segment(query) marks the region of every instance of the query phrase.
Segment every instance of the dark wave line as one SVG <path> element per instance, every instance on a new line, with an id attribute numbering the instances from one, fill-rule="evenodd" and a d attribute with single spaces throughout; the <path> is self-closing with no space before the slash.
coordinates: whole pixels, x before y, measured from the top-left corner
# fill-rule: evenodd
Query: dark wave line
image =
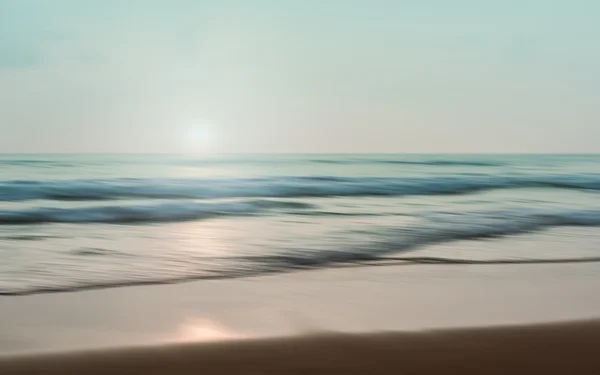
<path id="1" fill-rule="evenodd" d="M 441 257 L 380 257 L 367 260 L 358 260 L 329 264 L 327 268 L 336 268 L 382 266 L 407 266 L 430 265 L 512 265 L 516 264 L 523 265 L 550 264 L 591 263 L 600 263 L 600 257 L 565 258 L 543 259 L 501 259 L 479 260 Z M 204 280 L 232 279 L 264 276 L 292 272 L 293 270 L 288 269 L 265 268 L 254 270 L 243 270 L 229 273 L 206 275 L 197 275 L 171 279 L 130 281 L 68 287 L 52 287 L 18 291 L 0 291 L 0 296 L 21 296 L 41 294 L 75 292 L 122 287 L 160 285 L 174 284 Z M 326 267 L 302 267 L 294 270 L 324 268 Z"/>
<path id="2" fill-rule="evenodd" d="M 60 236 L 50 235 L 10 235 L 6 236 L 0 236 L 0 240 L 11 241 L 41 241 L 47 239 L 56 238 L 60 238 Z"/>
<path id="3" fill-rule="evenodd" d="M 46 207 L 17 210 L 0 210 L 0 225 L 20 225 L 54 223 L 106 223 L 119 224 L 190 221 L 227 216 L 247 216 L 281 209 L 298 210 L 313 208 L 314 206 L 308 203 L 279 200 L 254 200 L 250 201 L 213 203 L 193 202 L 179 202 L 155 205 L 127 206 L 110 206 L 76 207 L 64 208 Z M 12 239 L 24 239 L 23 235 Z"/>
<path id="4" fill-rule="evenodd" d="M 453 166 L 498 167 L 507 165 L 507 163 L 487 161 L 469 161 L 447 160 L 432 160 L 428 161 L 406 160 L 382 159 L 378 160 L 376 159 L 372 160 L 366 159 L 343 160 L 329 159 L 314 159 L 307 161 L 312 163 L 323 164 L 355 165 L 358 164 L 385 164 L 408 165 L 435 166 Z"/>
<path id="5" fill-rule="evenodd" d="M 312 177 L 278 177 L 256 178 L 206 179 L 123 179 L 101 180 L 26 180 L 0 181 L 0 201 L 24 201 L 42 199 L 68 201 L 82 201 L 128 199 L 192 199 L 294 197 L 387 196 L 458 195 L 498 189 L 543 188 L 586 190 L 600 191 L 600 174 L 576 175 L 469 175 L 429 177 L 334 177 L 330 176 Z"/>
<path id="6" fill-rule="evenodd" d="M 568 258 L 540 259 L 501 259 L 479 260 L 439 257 L 380 257 L 377 262 L 401 262 L 401 264 L 414 265 L 429 265 L 433 264 L 450 265 L 498 265 L 521 264 L 554 264 L 558 263 L 562 264 L 569 263 L 593 263 L 600 262 L 600 257 Z M 388 264 L 380 264 L 384 266 Z"/>

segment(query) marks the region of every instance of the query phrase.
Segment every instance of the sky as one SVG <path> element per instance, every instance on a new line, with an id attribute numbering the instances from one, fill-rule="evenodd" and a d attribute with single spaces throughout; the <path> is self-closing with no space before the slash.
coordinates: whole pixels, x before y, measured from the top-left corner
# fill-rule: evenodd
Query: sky
<path id="1" fill-rule="evenodd" d="M 195 152 L 228 153 L 338 153 L 379 152 L 466 153 L 478 152 L 559 153 L 600 152 L 600 2 L 596 0 L 252 0 L 0 0 L 0 152 L 19 153 L 77 152 L 156 153 Z"/>

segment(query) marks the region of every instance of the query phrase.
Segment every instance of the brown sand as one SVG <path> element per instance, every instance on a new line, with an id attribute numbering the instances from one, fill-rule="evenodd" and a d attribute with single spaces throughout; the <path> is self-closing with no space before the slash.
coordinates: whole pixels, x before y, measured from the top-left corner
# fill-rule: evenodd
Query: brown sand
<path id="1" fill-rule="evenodd" d="M 393 267 L 326 270 L 239 280 L 221 280 L 175 285 L 123 288 L 51 295 L 37 295 L 0 299 L 0 375 L 25 374 L 220 374 L 376 374 L 380 373 L 431 374 L 443 373 L 474 374 L 600 374 L 600 322 L 585 319 L 600 316 L 600 267 L 595 264 L 549 265 L 521 266 L 454 266 L 424 265 L 418 269 Z M 576 323 L 539 323 L 555 321 L 580 321 Z M 339 332 L 309 335 L 305 332 Z M 499 327 L 465 329 L 456 327 Z M 212 342 L 188 344 L 203 340 Z"/>
<path id="2" fill-rule="evenodd" d="M 182 344 L 140 348 L 46 355 L 7 357 L 0 361 L 1 375 L 26 374 L 103 374 L 324 374 L 503 374 L 600 374 L 600 322 L 572 323 L 487 328 L 442 330 L 417 333 L 347 334 L 298 337 L 282 339 L 250 340 L 209 344 Z"/>

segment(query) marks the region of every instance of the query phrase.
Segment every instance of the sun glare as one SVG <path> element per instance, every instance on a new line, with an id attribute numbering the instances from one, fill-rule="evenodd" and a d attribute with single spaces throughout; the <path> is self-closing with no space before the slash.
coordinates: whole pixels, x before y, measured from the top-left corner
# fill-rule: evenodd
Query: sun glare
<path id="1" fill-rule="evenodd" d="M 217 151 L 217 133 L 214 125 L 206 124 L 198 124 L 187 129 L 183 136 L 184 151 L 194 153 L 211 153 Z"/>
<path id="2" fill-rule="evenodd" d="M 208 319 L 192 319 L 187 321 L 179 327 L 179 329 L 175 337 L 173 337 L 168 341 L 185 342 L 192 342 L 215 341 L 238 339 L 243 337 L 240 334 L 236 333 L 216 322 Z"/>

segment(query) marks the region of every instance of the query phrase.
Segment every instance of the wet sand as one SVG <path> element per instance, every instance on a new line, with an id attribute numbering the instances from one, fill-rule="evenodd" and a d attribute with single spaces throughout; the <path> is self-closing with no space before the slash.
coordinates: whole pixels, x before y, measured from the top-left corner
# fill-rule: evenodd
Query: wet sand
<path id="1" fill-rule="evenodd" d="M 581 322 L 579 323 L 452 330 L 411 333 L 342 334 L 274 339 L 252 340 L 207 344 L 172 345 L 131 349 L 122 349 L 91 352 L 20 357 L 4 360 L 0 365 L 0 372 L 5 375 L 30 374 L 99 374 L 227 374 L 443 374 L 597 374 L 600 367 L 600 357 L 596 354 L 600 343 L 600 322 Z"/>
<path id="2" fill-rule="evenodd" d="M 329 374 L 376 373 L 460 373 L 511 374 L 598 373 L 600 358 L 595 353 L 600 343 L 600 324 L 594 320 L 600 316 L 600 267 L 594 264 L 520 265 L 426 265 L 411 268 L 391 266 L 326 270 L 234 280 L 219 280 L 172 285 L 138 287 L 0 298 L 0 374 L 129 373 L 167 374 L 284 373 Z"/>

